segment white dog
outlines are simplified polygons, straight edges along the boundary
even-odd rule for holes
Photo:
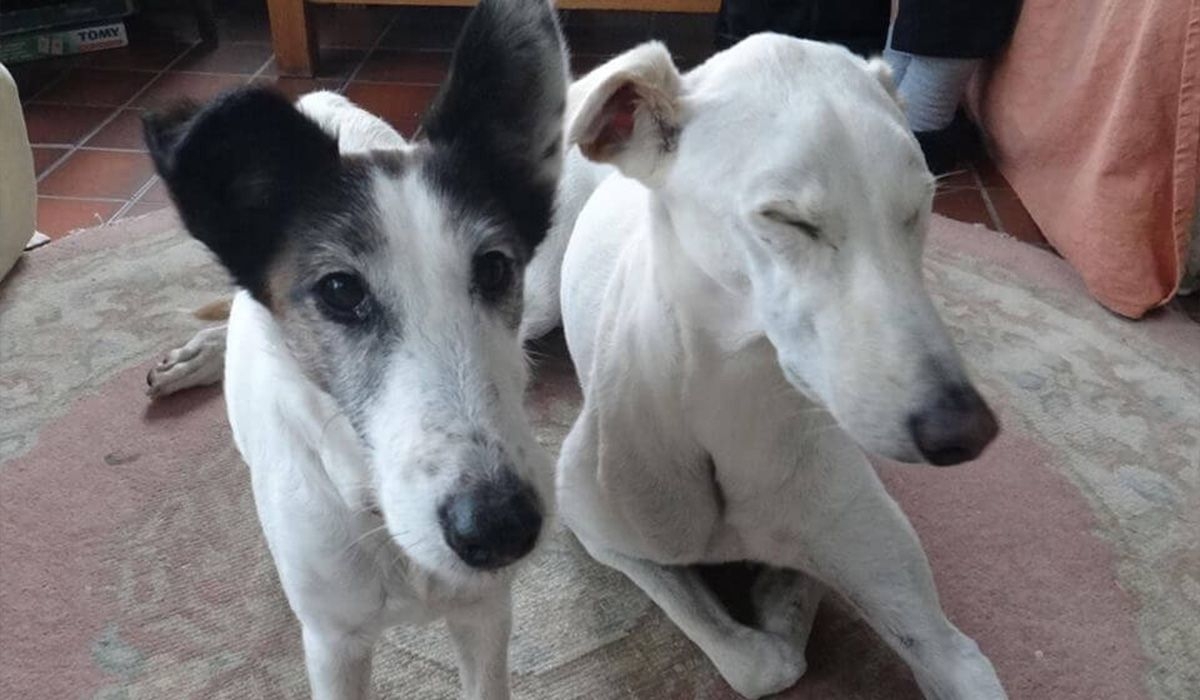
[[[947,465],[974,459],[998,432],[994,416],[972,386],[923,285],[920,261],[934,184],[893,93],[885,63],[863,61],[841,48],[774,35],[758,34],[681,76],[663,46],[651,43],[619,56],[571,87],[567,135],[589,159],[617,168],[590,196],[570,235],[562,271],[562,322],[585,397],[583,410],[565,442],[559,462],[557,492],[562,517],[596,559],[625,573],[699,646],[735,690],[754,698],[792,686],[805,670],[804,646],[824,585],[843,595],[911,667],[926,697],[990,700],[1006,696],[987,658],[943,615],[917,535],[875,475],[861,448],[896,459]],[[757,561],[772,567],[755,590],[759,628],[734,622],[688,564]]]
[[[511,566],[533,549],[552,504],[553,464],[536,443],[522,407],[528,369],[517,336],[522,314],[522,272],[549,227],[561,164],[566,62],[558,25],[549,2],[484,0],[468,19],[449,77],[424,123],[425,138],[409,145],[387,125],[331,92],[305,96],[296,107],[271,92],[245,89],[200,110],[147,118],[146,141],[189,231],[212,250],[240,287],[230,314],[225,382],[229,416],[237,446],[250,468],[258,514],[290,605],[301,623],[310,685],[315,698],[360,698],[368,694],[372,644],[389,625],[445,618],[458,652],[464,693],[470,698],[507,699]],[[215,358],[223,357],[224,330],[208,330]]]

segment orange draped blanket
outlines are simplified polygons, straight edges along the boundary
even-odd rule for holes
[[[1050,242],[1079,271],[1092,294],[1109,309],[1134,319],[1172,299],[1183,273],[1197,197],[1198,143],[1200,139],[1200,0],[1026,0],[1010,45],[978,83],[974,105],[998,166]]]

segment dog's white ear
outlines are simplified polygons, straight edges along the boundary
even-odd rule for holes
[[[885,90],[894,101],[903,109],[904,105],[900,98],[895,84],[893,72],[891,67],[886,60],[879,56],[876,56],[869,59],[866,64],[866,70]]]
[[[654,179],[661,165],[674,148],[681,125],[680,102],[681,77],[666,47],[658,42],[649,42],[616,57],[574,83],[568,91],[567,130],[569,143],[578,144],[584,156],[593,161],[613,164],[627,176],[646,182]]]

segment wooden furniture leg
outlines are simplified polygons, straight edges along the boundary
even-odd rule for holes
[[[192,5],[202,43],[207,46],[215,47],[219,39],[213,4],[213,0],[192,0]]]
[[[313,9],[305,0],[267,0],[273,47],[277,66],[281,75],[312,77],[317,69],[317,40]]]

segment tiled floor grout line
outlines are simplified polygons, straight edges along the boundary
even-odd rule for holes
[[[37,178],[39,183],[61,168],[65,162],[81,151],[142,154],[144,150],[133,148],[111,148],[84,145],[133,107],[134,103],[171,73],[202,76],[240,76],[246,84],[262,78],[272,63],[274,55],[270,53],[256,70],[249,74],[226,71],[192,70],[172,70],[194,54],[202,42],[179,40],[180,53],[160,68],[155,69],[136,66],[96,66],[73,64],[42,86],[27,99],[25,103],[51,106],[84,107],[108,110],[108,115],[73,143],[37,143],[35,147],[61,149],[63,153],[45,168]],[[59,99],[39,99],[80,69],[104,73],[121,73],[146,76],[145,83],[120,104],[88,104]],[[395,13],[368,46],[332,44],[322,48],[363,53],[352,69],[339,83],[337,89],[343,91],[358,79],[368,62],[382,53],[444,55],[450,53],[446,47],[383,47],[387,36],[404,17],[402,13]],[[59,195],[39,195],[51,200],[116,203],[122,204],[106,223],[111,223],[126,215],[161,179],[154,174],[127,199],[107,197],[82,197]],[[360,82],[425,87],[434,87],[439,83],[424,81],[410,81],[369,80]],[[269,41],[235,41],[226,44],[244,46],[270,46]],[[569,22],[570,13],[564,11],[564,26]]]
[[[64,155],[44,170],[41,174],[36,177],[35,183],[39,184],[58,168],[78,150],[78,145],[74,144],[69,144],[69,150]],[[110,121],[119,113],[119,109],[114,109],[114,112],[102,122],[101,127]],[[91,137],[95,132],[82,136],[77,143],[82,143]]]
[[[378,50],[385,53],[413,53],[432,54],[436,53],[447,54],[452,54],[452,48],[409,47],[382,47]],[[357,47],[357,50],[364,50],[363,47]],[[345,47],[349,49],[354,47]]]
[[[141,187],[133,193],[130,197],[109,219],[106,223],[112,223],[118,220],[130,209],[137,204],[146,193],[158,182],[159,178],[157,175],[152,175],[150,179]]]
[[[369,48],[361,44],[346,44],[342,43],[334,44],[327,44],[321,43],[321,49],[348,50],[360,51]],[[269,39],[262,41],[244,41],[222,40],[222,45],[253,46],[265,46],[270,47],[272,43]],[[413,48],[411,49],[396,49],[401,50],[418,52],[433,51],[449,51],[447,49]],[[123,70],[107,67],[96,67],[97,70]]]
[[[363,57],[358,64],[342,83],[337,92],[343,92],[357,77],[370,58],[378,49],[385,38],[399,19],[401,13],[394,13],[388,21],[386,25],[373,42],[371,46],[365,51]]]
[[[56,86],[65,79],[76,66],[77,59],[73,59],[72,64],[59,75],[42,86],[26,99],[22,100],[22,105],[29,104],[36,100],[37,96]]]
[[[32,144],[36,148],[61,150],[61,155],[50,162],[36,179],[40,186],[44,179],[65,168],[64,163],[81,151],[135,154],[145,155],[145,150],[136,148],[114,148],[84,145],[120,118],[132,116],[152,104],[134,105],[152,91],[156,101],[159,95],[168,99],[177,97],[176,92],[161,89],[171,86],[165,83],[174,74],[204,77],[222,77],[246,85],[261,81],[268,83],[283,81],[291,76],[269,74],[275,56],[270,50],[256,71],[178,70],[178,66],[196,58],[207,59],[207,52],[197,48],[205,46],[200,42],[179,40],[170,42],[155,58],[160,58],[172,49],[179,49],[179,54],[157,69],[145,67],[69,65],[60,74],[48,73],[51,77],[22,104],[76,107],[88,107],[92,113],[66,115],[84,123],[103,110],[111,110],[94,128],[72,143],[46,143]],[[385,66],[395,63],[391,57],[404,61],[407,57],[424,65],[429,56],[451,54],[447,47],[428,45],[410,47],[403,41],[389,41],[389,37],[402,38],[409,30],[396,31],[397,26],[406,26],[407,13],[397,12],[386,18],[374,39],[354,45],[341,44],[321,45],[322,51],[348,52],[342,56],[332,55],[330,66],[339,68],[324,77],[317,75],[312,78],[319,90],[323,86],[344,93],[354,85],[436,88],[438,82],[417,80],[361,79],[367,64],[375,62]],[[124,78],[147,78],[146,82],[120,105],[88,105],[67,100],[42,101],[41,96],[50,96],[51,88],[62,87],[63,80],[82,69],[106,73],[125,72]],[[996,230],[1006,235],[1005,225],[991,194],[992,190],[1007,197],[1010,193],[998,185],[993,189],[983,183],[980,171],[972,163],[961,171],[970,178],[960,175],[954,185],[938,188],[938,193],[952,194],[965,203],[966,191],[977,190],[988,219]],[[38,195],[50,200],[104,203],[108,206],[117,205],[117,210],[102,223],[110,224],[128,215],[133,208],[169,207],[169,203],[142,201],[162,180],[157,174],[151,173],[147,181],[126,198],[55,195]],[[243,59],[261,54],[257,47],[271,48],[269,41],[223,41],[221,45],[244,46],[247,51],[234,50],[230,56],[217,56],[215,64],[228,57],[228,64],[241,68],[249,68]],[[656,13],[649,19],[650,37],[658,37],[658,27],[666,22]],[[577,53],[577,57],[602,59],[611,55],[597,51]],[[572,12],[562,11],[564,30],[570,23]],[[193,78],[183,82],[205,85],[210,81]],[[978,203],[973,203],[974,217],[978,217]],[[102,76],[95,76],[100,83],[108,83]],[[381,23],[373,23],[369,30],[375,30]],[[153,65],[139,58],[141,66]],[[339,62],[334,58],[353,59]],[[41,157],[54,155],[46,151]],[[344,73],[347,63],[352,68]],[[75,208],[63,206],[64,211]]]
[[[153,174],[139,189],[132,193],[129,199],[110,217],[106,223],[112,223],[120,219],[134,206],[140,202],[142,198],[160,179],[157,174]],[[249,84],[261,76],[261,75],[271,63],[275,56],[272,51],[266,58],[257,70],[247,79],[245,84]],[[226,74],[214,73],[211,75],[228,75]],[[152,84],[159,78],[151,79]],[[178,73],[185,73],[188,71],[178,71]],[[130,149],[134,152],[143,152]],[[116,149],[103,149],[107,150],[118,150]],[[81,146],[80,150],[84,150]]]
[[[112,122],[137,99],[161,79],[170,68],[175,65],[195,49],[199,42],[194,42],[178,56],[167,64],[152,78],[123,103],[113,109],[111,114],[92,130],[79,139],[65,156],[43,172],[36,180],[39,184],[85,143],[96,135],[105,127]]]
[[[38,89],[36,92],[22,100],[22,104],[30,104],[34,103],[51,105],[92,106],[105,107],[110,105],[89,105],[75,102],[55,100],[39,100],[38,96],[55,86],[76,69],[109,72],[141,73],[150,75],[152,80],[168,69],[153,69],[118,67],[88,66],[84,65],[65,70],[62,75],[58,76]],[[251,74],[234,71],[178,70],[173,72],[182,74],[207,76],[248,75],[256,78],[262,69]],[[396,51],[432,53],[448,53],[448,49],[384,49]],[[327,46],[321,48],[360,51],[370,50],[362,46]],[[274,55],[272,51],[266,60],[265,66]],[[198,43],[189,46],[188,51],[195,47]]]
[[[81,149],[83,144],[92,138],[115,119],[137,99],[155,84],[175,65],[193,51],[200,42],[194,42],[159,70],[156,75],[119,106],[114,109],[111,114],[91,131],[78,140],[68,152],[37,177],[36,181],[39,185],[46,177],[57,169],[72,155]],[[91,198],[95,201],[121,201],[125,203],[117,209],[117,214],[129,209],[133,200],[102,200],[98,198]],[[115,216],[100,220],[102,225],[108,224],[115,220]],[[73,232],[67,232],[63,237]]]
[[[423,87],[438,87],[442,82],[423,82],[398,80],[373,80],[357,79],[355,84],[376,85],[393,85]]]
[[[110,107],[113,105],[99,104],[93,104],[56,100],[40,100],[39,96],[66,79],[73,72],[78,69],[107,72],[143,73],[151,76],[147,84],[154,81],[172,65],[176,62],[172,61],[166,67],[158,69],[151,69],[126,67],[74,65],[65,70],[61,74],[41,87],[33,94],[22,100],[22,105],[77,106],[99,108]],[[182,73],[190,73],[200,75],[229,75],[229,73],[194,71],[176,71]],[[191,43],[184,51],[184,54],[191,51],[199,42]],[[182,45],[187,42],[173,42]]]
[[[99,201],[111,203],[128,201],[122,198],[102,197],[86,197],[66,195],[56,195],[40,194],[39,198],[55,200],[74,201]]]
[[[65,153],[48,166],[36,179],[39,183],[57,169],[74,154],[81,151],[145,153],[138,149],[92,147],[81,145],[86,143],[126,111],[145,93],[164,78],[171,69],[194,51],[201,42],[193,42],[179,55],[157,71],[113,68],[93,68],[97,70],[125,71],[151,74],[150,79],[120,105],[83,105],[68,102],[46,101],[37,103],[53,106],[82,106],[108,108],[112,110],[111,114],[75,143],[63,144],[34,144],[41,147],[66,148]],[[93,201],[113,203],[121,202],[121,206],[103,223],[110,224],[118,220],[141,201],[145,194],[157,184],[160,179],[157,175],[153,175],[127,199],[96,197],[79,197],[40,195],[48,199],[72,201]],[[347,47],[364,52],[353,70],[338,87],[342,91],[363,68],[370,57],[380,46],[383,40],[399,17],[392,17],[371,45],[364,50],[360,47]],[[275,58],[272,52],[252,75],[203,71],[174,71],[174,73],[209,76],[245,76],[244,84],[249,84],[262,77]],[[64,79],[70,70],[40,89],[28,101],[33,103],[37,96]]]
[[[55,99],[45,100],[37,97],[69,76],[72,70],[68,70],[61,76],[50,83],[22,103],[26,105],[63,106],[74,107],[103,108],[114,106],[110,104],[100,104]],[[157,71],[149,70],[105,68],[90,68],[83,66],[90,70],[103,70],[113,72],[132,72],[143,73],[151,76],[147,82],[147,86],[158,79],[165,72],[166,68]],[[175,71],[175,73],[192,75],[216,77],[234,75],[245,75],[237,72]]]
[[[74,150],[81,151],[107,152],[122,153],[146,153],[146,149],[133,148],[111,147],[81,146]]]
[[[27,104],[30,106],[68,107],[80,107],[92,109],[116,108],[116,105],[110,104],[102,104],[81,102],[63,101],[56,100],[54,101],[33,101]]]
[[[65,162],[81,151],[144,154],[142,149],[93,146],[85,145],[130,110],[139,110],[134,103],[162,83],[169,74],[229,77],[240,78],[243,85],[262,79],[272,64],[275,55],[271,52],[254,72],[248,74],[237,71],[175,70],[182,62],[195,55],[201,41],[169,41],[179,46],[179,53],[160,68],[137,66],[105,65],[95,66],[73,62],[22,101],[23,105],[43,105],[51,107],[87,108],[106,115],[92,128],[70,143],[39,143],[31,145],[37,148],[61,150],[61,155],[46,166],[36,179],[39,184],[63,167]],[[67,99],[44,99],[50,92],[80,70],[145,77],[145,82],[120,104],[88,104]],[[387,20],[377,35],[368,45],[330,44],[321,48],[361,53],[352,70],[341,79],[334,75],[327,79],[316,76],[316,80],[329,80],[342,92],[361,74],[368,62],[379,53],[387,50],[416,54],[449,54],[447,47],[384,47],[385,39],[404,16],[397,12]],[[152,173],[147,181],[127,198],[38,194],[43,199],[56,201],[93,202],[119,206],[113,215],[105,219],[94,215],[98,223],[111,224],[129,213],[162,179]],[[232,41],[225,44],[270,47],[270,41]],[[379,81],[398,85],[433,86],[437,83],[399,81]]]
[[[262,76],[262,74],[274,59],[273,50],[267,57],[261,66],[249,78],[246,84],[252,84],[257,79]]]
[[[182,70],[172,72],[176,74],[207,77],[240,77],[247,76],[251,78],[257,77],[270,60],[269,56],[261,69],[252,74],[230,71],[226,72],[190,71]],[[94,104],[64,100],[39,100],[35,97],[28,100],[27,104],[33,104],[51,106],[62,106],[99,108],[112,107],[108,104]],[[164,69],[158,72],[140,71],[152,75],[146,86],[158,80],[168,70]]]
[[[134,193],[129,203],[134,204],[140,202],[143,197],[147,194],[150,189],[160,182],[161,178],[155,173],[144,186]]]
[[[57,168],[68,158],[75,152],[75,147],[67,144],[66,151],[62,155],[48,166],[41,174],[36,176],[35,183],[40,183],[45,176]],[[31,148],[36,147],[36,145],[32,145]]]
[[[991,199],[988,189],[984,186],[981,178],[976,168],[972,165],[969,170],[976,184],[987,211],[997,231],[1008,234],[1003,227],[1003,222]]]

